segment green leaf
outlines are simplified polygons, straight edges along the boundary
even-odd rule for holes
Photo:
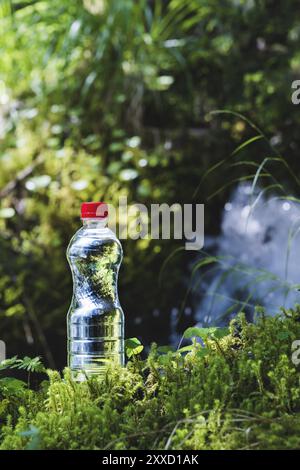
[[[9,394],[14,394],[22,392],[26,386],[26,384],[24,381],[11,377],[7,377],[0,379],[0,390]]]
[[[15,364],[16,366],[18,360],[17,356],[14,356],[14,357],[1,361],[0,366],[0,371],[3,370],[9,369],[15,367]]]
[[[204,347],[202,348],[201,349],[197,351],[196,356],[200,358],[208,355],[208,349]]]
[[[157,360],[160,365],[165,366],[168,364],[170,364],[172,360],[172,356],[164,354],[165,355],[160,355]]]
[[[141,343],[138,338],[130,338],[125,340],[125,351],[128,358],[129,358],[135,355],[139,354],[143,351],[144,347]]]
[[[165,354],[169,352],[174,352],[174,348],[170,346],[160,346],[157,348],[157,352],[160,353]]]
[[[183,337],[187,339],[194,337],[199,337],[204,340],[210,337],[217,339],[219,339],[229,334],[229,328],[223,327],[225,328],[217,327],[204,328],[194,327],[190,327],[184,332]]]
[[[202,338],[202,339],[207,337],[207,328],[191,327],[190,327],[186,329],[183,335],[183,336],[185,339],[189,339],[193,337],[198,337]]]
[[[217,339],[220,339],[228,335],[229,335],[230,331],[228,327],[219,327],[214,329],[214,332],[212,332],[212,336]]]
[[[192,351],[194,348],[195,347],[191,344],[192,345],[188,345],[183,347],[179,349],[178,350],[179,353],[188,352]]]
[[[262,135],[257,135],[253,137],[244,142],[240,145],[233,151],[231,155],[233,156],[235,155],[247,146],[256,141],[259,140],[263,139],[265,137]]]
[[[280,340],[285,340],[289,338],[290,336],[290,332],[288,331],[282,331],[277,334],[277,338]]]
[[[19,357],[15,356],[13,357],[5,360],[0,363],[0,370],[11,369],[17,368],[18,369],[25,370],[29,372],[44,372],[45,368],[41,361],[40,357],[31,358],[27,356],[26,355],[23,359],[19,359],[17,358]]]
[[[45,368],[40,359],[40,357],[31,358],[27,356],[26,355],[23,359],[19,359],[14,367],[25,370],[29,372],[44,372]]]

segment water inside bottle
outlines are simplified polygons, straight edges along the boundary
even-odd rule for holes
[[[120,242],[110,230],[101,223],[96,221],[88,221],[75,235],[68,246],[67,257],[72,271],[74,287],[73,296],[68,315],[68,362],[74,378],[81,380],[92,375],[102,375],[108,363],[124,365],[124,315],[118,299],[117,283],[119,267],[122,260],[122,248]]]

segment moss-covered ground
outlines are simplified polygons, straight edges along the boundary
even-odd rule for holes
[[[242,314],[232,322],[228,331],[191,330],[186,336],[201,335],[205,345],[194,338],[191,345],[178,352],[153,346],[146,360],[132,350],[126,368],[108,367],[103,379],[94,379],[81,383],[73,382],[67,369],[62,375],[56,371],[47,371],[49,379],[43,381],[37,390],[33,390],[24,382],[6,376],[8,364],[2,367],[0,383],[0,449],[7,449],[234,449],[285,449],[300,448],[300,404],[299,369],[292,359],[292,343],[300,338],[300,308],[293,311],[284,311],[276,317],[269,317],[261,313],[254,324],[247,322]],[[38,369],[32,363],[31,370]]]

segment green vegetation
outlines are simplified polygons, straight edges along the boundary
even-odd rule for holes
[[[25,383],[14,378],[4,377],[0,379],[0,392],[1,396],[0,423],[1,449],[234,449],[291,449],[300,447],[300,403],[299,372],[291,359],[291,343],[300,337],[300,306],[294,311],[286,311],[274,318],[266,317],[263,311],[257,312],[257,324],[248,324],[243,315],[232,321],[229,329],[189,329],[184,336],[193,337],[192,343],[175,352],[168,348],[158,348],[154,345],[145,361],[138,357],[142,347],[137,339],[127,340],[126,351],[131,357],[125,369],[109,367],[103,380],[92,379],[83,383],[73,383],[67,369],[62,377],[57,371],[48,370],[49,381],[43,381],[38,391],[29,390]],[[14,358],[2,364],[2,369],[16,366],[28,370],[40,372],[42,367],[39,360],[26,358],[22,361]],[[206,347],[195,339],[200,335]]]
[[[300,77],[298,0],[8,0],[0,1],[0,339],[5,341],[10,359],[0,365],[0,432],[2,449],[41,448],[189,449],[300,448],[300,411],[299,370],[291,362],[291,343],[300,337],[300,308],[271,319],[260,313],[255,324],[248,324],[242,315],[227,329],[194,329],[193,294],[198,292],[199,282],[207,273],[222,268],[224,281],[234,270],[237,278],[245,275],[253,295],[241,291],[229,314],[254,306],[256,283],[274,279],[274,275],[239,264],[233,266],[215,254],[186,252],[178,240],[127,240],[122,243],[125,255],[120,274],[120,298],[126,317],[126,351],[129,361],[125,369],[108,369],[104,381],[91,380],[81,384],[72,383],[68,370],[60,374],[66,362],[66,318],[72,291],[72,281],[65,254],[69,240],[78,227],[80,202],[101,199],[116,205],[119,196],[126,196],[129,203],[205,203],[205,234],[219,234],[222,209],[235,183],[249,180],[265,194],[279,196],[299,203],[300,175],[300,109],[291,103],[291,82]],[[186,331],[178,352],[169,347],[153,346],[146,360],[144,355],[150,343],[169,343],[171,312],[185,305],[191,314],[177,318],[177,331]],[[279,279],[280,288],[299,290],[299,283],[288,286],[286,280]],[[49,378],[36,387],[35,380],[47,370]],[[295,224],[288,239],[289,246],[300,230]],[[289,247],[276,254],[283,261],[289,257]],[[203,346],[193,338],[202,337]],[[44,357],[45,369],[39,358]]]
[[[220,214],[233,183],[243,176],[252,179],[264,157],[270,156],[270,149],[264,139],[258,139],[228,161],[232,150],[258,133],[238,115],[212,115],[211,111],[226,108],[245,115],[260,126],[279,152],[290,162],[293,177],[274,160],[267,163],[267,170],[284,184],[287,191],[299,191],[296,180],[299,173],[299,109],[291,104],[291,81],[300,77],[298,1],[294,0],[259,1],[173,0],[169,1],[125,0],[30,0],[0,0],[0,338],[6,342],[9,355],[43,355],[48,366],[62,368],[65,364],[65,319],[71,295],[71,276],[65,258],[65,250],[71,236],[79,224],[79,206],[82,201],[102,199],[115,203],[120,195],[128,196],[128,202],[155,203],[191,202],[197,188],[195,202],[206,203],[206,234],[218,233]],[[162,264],[179,245],[180,241],[142,240],[123,242],[125,257],[120,276],[120,297],[126,316],[127,337],[138,336],[147,344],[154,340],[161,344],[168,342],[171,309],[179,307],[186,291],[186,280],[193,254],[182,251],[170,261],[158,285],[158,277]],[[270,185],[274,180],[263,171],[258,181]],[[181,331],[194,322],[190,317],[178,326]],[[208,169],[217,164],[217,168],[203,179]],[[155,309],[160,315],[152,315]]]

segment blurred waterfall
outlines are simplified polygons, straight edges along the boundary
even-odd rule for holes
[[[265,307],[268,314],[276,314],[281,306],[291,307],[296,303],[300,303],[300,249],[300,205],[294,202],[280,199],[274,196],[266,197],[261,190],[252,195],[251,184],[240,184],[233,193],[231,199],[225,204],[222,220],[220,236],[206,239],[204,250],[218,257],[219,263],[200,268],[198,275],[198,283],[206,268],[206,273],[200,280],[200,295],[195,314],[199,325],[220,324],[226,323],[241,310],[245,311],[249,319],[253,319],[254,307],[258,305]]]

